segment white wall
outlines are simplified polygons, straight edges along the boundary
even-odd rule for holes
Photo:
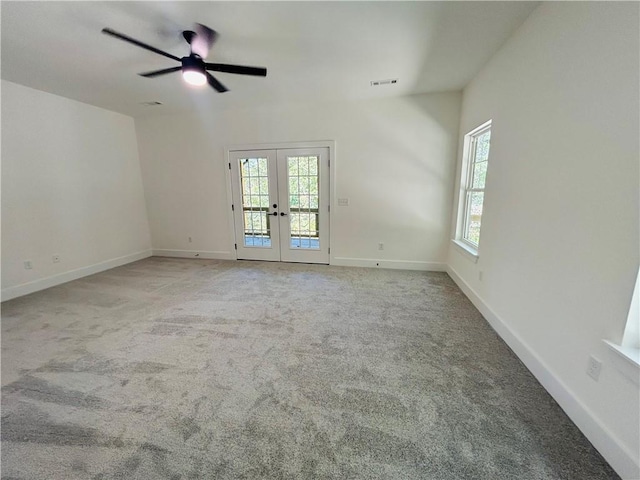
[[[640,478],[638,468],[640,404],[638,386],[618,372],[601,339],[621,341],[639,261],[639,24],[639,4],[604,2],[550,2],[542,4],[464,90],[460,136],[489,119],[493,120],[490,160],[478,264],[473,263],[452,245],[449,254],[450,273],[463,286],[500,333],[623,478]],[[588,357],[593,354],[604,363],[598,383],[585,374]]]
[[[1,87],[2,105],[2,298],[6,299],[60,283],[150,253],[150,239],[143,194],[134,123],[132,118],[2,80]],[[23,260],[32,260],[33,270],[24,269]],[[53,254],[60,255],[60,263],[52,263]]]
[[[381,266],[402,266],[408,268],[444,268],[447,255],[452,192],[459,120],[460,93],[444,93],[388,99],[329,104],[288,105],[276,108],[203,112],[199,115],[158,117],[135,119],[154,250],[174,250],[196,251],[212,257],[232,258],[233,233],[230,228],[224,148],[229,145],[322,140],[336,140],[337,154],[334,164],[336,197],[349,197],[350,206],[342,208],[332,201],[331,253],[336,263],[375,265],[375,261],[361,259],[383,259]],[[385,251],[378,251],[378,242],[385,242]]]

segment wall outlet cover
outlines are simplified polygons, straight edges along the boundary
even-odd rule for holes
[[[601,372],[602,362],[593,356],[590,356],[588,361],[587,370],[587,374],[595,380],[597,381]]]

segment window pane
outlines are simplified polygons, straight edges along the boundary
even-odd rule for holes
[[[260,194],[260,179],[256,177],[253,177],[249,179],[249,187],[251,194],[252,195],[256,195],[256,196]]]
[[[481,221],[483,205],[484,192],[468,192],[466,227],[464,238],[477,246],[479,244]]]
[[[259,159],[251,158],[253,159],[248,159],[248,176],[254,177],[259,176]]]
[[[318,237],[316,218],[317,218],[315,213],[294,213],[290,214],[291,228],[291,236],[305,236]]]
[[[488,161],[482,161],[484,162],[476,163],[474,165],[473,177],[472,184],[472,188],[478,188],[485,189],[485,184]]]
[[[259,178],[259,185],[260,193],[263,195],[268,195],[268,178],[265,176]]]
[[[487,161],[489,156],[490,140],[491,132],[490,130],[476,137],[476,144],[475,161],[480,162]]]
[[[267,163],[268,159],[266,158],[259,158],[258,161],[258,175],[262,176],[266,176],[268,174],[267,171]]]

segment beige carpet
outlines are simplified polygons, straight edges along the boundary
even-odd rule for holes
[[[446,274],[289,264],[151,258],[2,304],[2,479],[419,479],[610,479],[618,477],[500,339]]]

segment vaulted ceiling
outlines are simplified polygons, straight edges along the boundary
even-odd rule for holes
[[[132,116],[140,116],[181,112],[196,108],[215,108],[244,107],[285,102],[336,101],[462,89],[539,3],[537,2],[177,2],[5,2],[1,3],[1,75],[4,79]],[[152,79],[140,77],[137,73],[178,65],[169,59],[102,34],[102,27],[109,27],[180,57],[189,54],[189,47],[181,36],[181,30],[191,29],[195,22],[206,24],[218,32],[219,36],[207,61],[268,67],[268,76],[264,78],[218,73],[217,77],[231,90],[221,95],[209,88],[195,89],[186,86],[178,73]],[[395,85],[372,87],[370,81],[398,78]],[[163,106],[145,107],[142,102],[160,101]]]

